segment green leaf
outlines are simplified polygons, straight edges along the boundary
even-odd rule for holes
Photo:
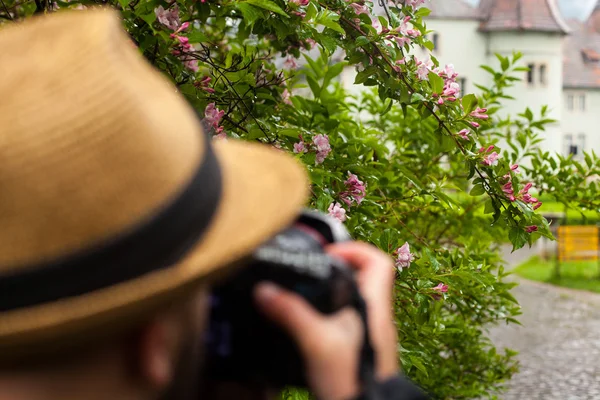
[[[444,79],[437,74],[433,72],[430,72],[428,76],[429,82],[434,93],[440,94],[443,92],[444,84]]]
[[[528,235],[522,227],[516,226],[511,229],[509,233],[509,239],[513,245],[513,252],[523,247],[528,241]]]
[[[242,14],[248,26],[253,26],[254,24],[259,18],[264,17],[263,11],[259,8],[247,3],[243,2],[234,3],[236,7]]]
[[[375,74],[378,70],[376,67],[370,67],[358,73],[355,79],[354,84],[361,84],[365,82],[371,75]]]
[[[356,46],[363,46],[369,44],[370,42],[368,38],[364,36],[358,36],[355,40],[355,41]]]
[[[485,203],[484,210],[484,214],[491,214],[495,212],[496,211],[493,203],[492,199],[488,199]]]
[[[482,184],[478,184],[474,186],[470,192],[470,195],[473,196],[479,196],[484,194],[485,192],[485,190]]]
[[[327,72],[325,74],[323,85],[324,88],[327,88],[332,79],[338,76],[342,73],[344,67],[345,67],[346,63],[342,62],[331,65],[327,68]]]
[[[470,114],[475,108],[478,102],[477,97],[473,94],[468,94],[464,96],[463,95],[462,102],[463,108],[465,112],[465,114]]]
[[[271,11],[282,16],[289,19],[289,15],[283,10],[274,2],[270,0],[244,0],[244,2],[266,10]]]
[[[378,241],[380,249],[386,252],[390,253],[394,251],[395,249],[399,247],[399,236],[397,231],[392,229],[385,229],[380,236]]]
[[[340,16],[336,13],[328,10],[323,10],[317,18],[316,21],[318,23],[341,34],[345,34],[345,32],[338,22]]]
[[[118,0],[119,5],[124,9],[124,10],[129,8],[130,0]]]
[[[316,99],[320,98],[321,88],[315,79],[308,75],[307,74],[306,78],[315,99]]]
[[[293,129],[285,128],[287,129],[282,129],[278,131],[277,132],[278,135],[288,136],[291,137],[298,138],[301,131],[298,129]]]
[[[305,19],[306,21],[310,21],[316,16],[318,11],[316,5],[313,3],[315,2],[310,2],[306,9],[306,14]]]
[[[196,30],[186,35],[188,38],[190,43],[203,43],[208,41],[209,40],[207,36],[202,31]],[[251,6],[246,5],[246,6],[251,7]]]

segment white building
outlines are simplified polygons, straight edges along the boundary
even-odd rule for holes
[[[494,53],[509,56],[516,50],[524,54],[520,63],[531,68],[508,93],[516,99],[504,103],[506,111],[512,115],[523,112],[527,106],[536,114],[546,104],[549,108],[549,117],[559,121],[546,129],[542,148],[566,155],[573,154],[580,157],[583,150],[600,152],[600,0],[588,22],[564,21],[555,0],[481,0],[479,5],[474,7],[461,0],[431,0],[425,5],[433,11],[427,20],[427,28],[434,31],[429,38],[436,44],[432,54],[443,64],[453,63],[459,75],[463,92],[477,92],[474,84],[489,86],[492,81],[491,76],[480,68],[481,65],[499,65]]]

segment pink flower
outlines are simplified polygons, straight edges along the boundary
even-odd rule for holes
[[[469,135],[470,131],[467,129],[462,129],[462,130],[458,132],[458,136],[462,138],[464,140],[470,140]]]
[[[422,65],[419,65],[417,70],[417,74],[420,80],[427,80],[429,75],[429,70],[425,64],[420,64]]]
[[[526,227],[526,232],[528,233],[532,233],[537,231],[538,229],[538,227],[534,225]]]
[[[447,84],[445,89],[444,90],[443,95],[446,96],[454,96],[460,93],[460,86],[458,83],[454,82],[449,82],[451,83]]]
[[[156,15],[159,22],[168,28],[172,30],[176,30],[181,24],[179,17],[179,13],[178,6],[176,5],[172,8],[166,11],[161,5],[154,10]]]
[[[373,18],[372,19],[372,25],[378,34],[380,34],[383,32],[383,28],[380,21],[377,17]]]
[[[432,289],[433,290],[437,291],[441,293],[447,293],[448,291],[448,286],[442,283],[439,283],[437,286]]]
[[[331,150],[329,140],[327,135],[319,134],[313,138],[313,143],[316,147],[318,152],[323,152]]]
[[[293,104],[291,100],[291,94],[287,88],[282,92],[282,99],[285,104],[289,105],[293,105]]]
[[[512,184],[512,182],[507,182],[503,187],[503,192],[508,195],[512,195],[514,194],[514,190]]]
[[[221,120],[225,113],[222,109],[221,111],[217,109],[214,102],[209,104],[208,104],[205,110],[205,119],[207,123],[215,129],[218,129],[218,125],[219,125]]]
[[[317,152],[316,159],[316,164],[322,164],[331,151],[331,148],[329,143],[329,139],[327,135],[320,134],[313,137],[313,143],[316,148]]]
[[[175,34],[179,33],[185,30],[189,27],[190,23],[188,22],[186,22],[182,24],[174,33]]]
[[[533,184],[530,182],[531,183],[527,183],[523,188],[524,189],[521,189],[520,193],[526,193],[532,188]]]
[[[188,59],[183,62],[183,63],[186,68],[194,72],[198,72],[199,68],[197,59]],[[214,90],[212,89],[205,89],[210,93],[214,93]]]
[[[331,203],[331,204],[328,209],[329,213],[328,214],[334,218],[338,219],[341,223],[347,220],[346,211],[339,203]]]
[[[454,80],[458,75],[455,70],[453,64],[447,64],[444,69],[444,74],[448,80]]]
[[[304,142],[302,141],[298,143],[295,143],[293,146],[294,150],[292,151],[295,153],[307,153],[308,151],[308,149],[306,147]]]
[[[515,172],[516,174],[520,174],[519,165],[517,164],[515,164],[510,166],[511,171]]]
[[[406,0],[406,4],[414,9],[418,8],[421,5],[425,3],[425,0]]]
[[[317,43],[316,42],[314,39],[310,38],[305,40],[305,43],[301,44],[301,46],[305,49],[309,50],[315,47]]]
[[[227,135],[223,127],[218,127],[213,137],[213,140],[225,140],[227,139]]]
[[[490,117],[486,114],[487,110],[486,108],[478,108],[469,114],[474,118],[483,119],[487,119]]]
[[[469,123],[475,128],[479,128],[480,126],[480,124],[476,122],[472,121]]]
[[[298,64],[295,58],[291,56],[288,56],[285,61],[283,65],[286,69],[294,70],[297,69],[298,65]]]
[[[299,6],[307,6],[309,4],[310,0],[290,0],[290,3]]]
[[[292,15],[293,14],[297,16],[298,16],[303,19],[305,16],[306,18],[306,12],[302,11],[292,11]]]
[[[368,15],[369,14],[369,10],[368,9],[365,5],[361,5],[357,3],[353,3],[348,6],[352,7],[357,15],[366,14]]]
[[[366,194],[366,188],[363,182],[359,180],[355,174],[349,173],[348,179],[344,182],[347,190],[341,193],[340,194],[341,198],[348,206],[352,205],[355,200],[357,204],[360,204],[364,198]]]
[[[397,268],[401,271],[405,268],[410,267],[412,261],[414,261],[414,255],[410,251],[410,246],[406,241],[405,244],[396,250],[397,258],[395,264]]]
[[[542,205],[543,203],[539,201],[533,206],[533,210],[535,210],[539,209]]]
[[[498,165],[498,162],[499,156],[497,152],[494,152],[490,154],[485,156],[482,163],[487,166],[494,166]]]

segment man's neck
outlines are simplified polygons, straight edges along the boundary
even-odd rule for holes
[[[79,365],[72,365],[66,368],[58,367],[54,368],[50,367],[33,371],[22,371],[16,372],[8,370],[0,371],[0,400],[146,400],[147,398],[140,392],[140,388],[133,385],[124,364],[113,358],[109,353]]]

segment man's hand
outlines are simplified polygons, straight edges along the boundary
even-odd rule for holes
[[[314,309],[300,296],[268,283],[259,284],[255,294],[258,305],[266,315],[285,329],[299,345],[307,364],[309,385],[318,398],[326,400],[350,400],[361,392],[358,379],[358,367],[360,360],[360,350],[363,338],[361,322],[357,313],[351,309],[345,309],[331,316],[325,316]],[[397,336],[391,308],[394,273],[393,263],[389,257],[374,247],[363,243],[353,242],[332,245],[327,248],[327,252],[333,256],[344,259],[355,268],[360,291],[367,304],[369,319],[368,323],[376,358],[376,371],[378,379],[385,379],[397,373],[399,368],[396,351],[397,345]]]

